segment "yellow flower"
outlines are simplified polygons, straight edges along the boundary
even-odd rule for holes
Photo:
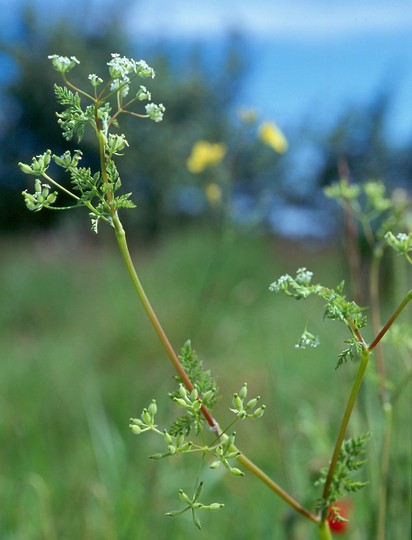
[[[224,157],[227,151],[226,145],[221,143],[209,143],[208,141],[200,140],[193,145],[191,153],[186,163],[188,170],[193,173],[201,173],[207,168],[218,164]]]
[[[259,130],[259,136],[262,142],[267,145],[274,149],[277,153],[285,153],[288,148],[288,143],[286,138],[282,132],[276,124],[269,122],[267,122],[262,124]]]
[[[215,205],[221,202],[222,196],[222,191],[221,187],[216,183],[212,182],[208,184],[207,184],[205,188],[205,193],[208,200],[211,204]]]

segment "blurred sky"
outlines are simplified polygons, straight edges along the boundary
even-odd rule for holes
[[[339,2],[327,0],[118,0],[123,15],[126,31],[137,44],[154,45],[161,39],[190,44],[201,41],[212,49],[217,46],[227,32],[235,31],[244,36],[247,67],[247,78],[238,99],[239,105],[256,107],[263,115],[275,120],[285,127],[297,125],[305,117],[322,124],[332,121],[347,104],[368,104],[376,93],[383,90],[392,93],[391,119],[388,129],[395,142],[412,139],[412,0],[346,0]],[[98,25],[108,5],[110,11],[116,3],[109,0],[32,0],[0,0],[1,33],[12,36],[15,31],[18,9],[30,3],[40,6],[50,25],[59,16],[68,12],[75,17],[77,5],[91,14],[82,20]]]
[[[206,1],[186,0],[144,0],[134,3],[132,15],[127,18],[132,26],[135,18],[140,20],[140,28],[148,34],[152,33],[155,27],[157,31],[179,36],[183,34],[197,37],[201,34],[207,37],[235,28],[247,34],[259,37],[280,37],[298,41],[335,39],[342,36],[398,30],[412,30],[412,2],[408,0],[347,0],[339,2],[328,0],[211,0]]]

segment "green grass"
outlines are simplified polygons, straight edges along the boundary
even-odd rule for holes
[[[174,414],[167,393],[174,388],[173,371],[137,300],[111,239],[96,239],[65,249],[64,238],[46,236],[27,242],[12,240],[2,242],[0,331],[1,349],[0,384],[0,536],[1,540],[61,539],[111,540],[251,538],[302,539],[315,538],[313,527],[299,518],[293,519],[295,536],[284,528],[291,516],[284,504],[254,478],[235,479],[203,468],[200,473],[205,482],[204,500],[225,502],[225,510],[201,516],[204,527],[199,533],[185,514],[181,519],[166,518],[165,513],[181,506],[176,492],[181,487],[191,492],[201,464],[193,458],[153,462],[147,456],[162,449],[156,437],[131,435],[127,422],[155,397],[166,426]],[[222,425],[230,421],[230,397],[247,380],[251,394],[260,394],[268,409],[262,420],[236,426],[239,446],[272,476],[310,507],[317,494],[311,485],[316,471],[327,463],[355,368],[352,364],[336,372],[334,366],[346,335],[338,325],[322,319],[322,306],[317,301],[302,303],[269,293],[267,286],[281,274],[306,266],[315,271],[316,279],[334,287],[345,276],[338,251],[306,252],[299,246],[285,247],[268,238],[238,237],[220,249],[214,235],[195,230],[166,239],[150,250],[133,247],[135,261],[148,294],[176,350],[189,338],[207,367],[216,375],[223,397],[214,412]],[[406,391],[396,405],[393,437],[388,538],[408,539],[410,491],[408,476],[410,429]],[[371,446],[370,487],[354,498],[356,510],[350,539],[372,538],[378,482],[374,466],[379,449],[382,418],[373,378],[366,383],[352,425],[354,434],[370,428],[376,434]],[[321,334],[321,348],[302,352],[293,347],[307,323],[310,331]],[[401,361],[393,354],[388,367],[389,376],[396,381],[402,379]]]

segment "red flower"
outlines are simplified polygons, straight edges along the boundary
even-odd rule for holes
[[[333,507],[329,509],[327,518],[331,531],[337,534],[342,534],[346,532],[349,524],[347,520],[348,520],[351,510],[351,503],[347,500],[337,501]],[[345,521],[339,520],[338,516],[345,519]]]

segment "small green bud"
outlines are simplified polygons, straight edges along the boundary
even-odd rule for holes
[[[244,383],[244,384],[241,389],[239,393],[240,398],[243,400],[246,398],[247,394],[247,383]]]
[[[173,443],[173,439],[171,435],[165,430],[163,434],[165,441],[167,444],[171,444]]]
[[[197,485],[194,496],[194,500],[198,500],[202,492],[203,488],[203,481],[202,481]]]
[[[230,472],[233,476],[238,477],[243,477],[244,475],[244,473],[239,469],[235,467],[231,468],[230,467]]]
[[[52,204],[56,201],[57,197],[57,192],[52,192],[54,193],[50,193],[47,198],[46,201],[47,204]]]
[[[136,424],[132,424],[129,426],[131,430],[134,434],[138,435],[142,433],[142,429],[137,425]]]
[[[175,397],[173,399],[178,406],[185,408],[187,408],[187,402],[183,399]]]
[[[26,174],[34,174],[32,168],[28,165],[21,162],[18,163],[18,164],[21,170]]]
[[[225,448],[228,449],[232,446],[234,445],[236,434],[236,432],[233,432],[232,435],[228,436],[228,438],[225,444]]]
[[[184,442],[184,435],[182,434],[178,434],[180,435],[177,435],[176,439],[176,443],[177,447],[181,447],[181,446]]]
[[[257,396],[257,397],[250,400],[248,402],[245,407],[246,410],[249,410],[255,407],[257,403],[260,398],[260,396]]]
[[[49,150],[47,150],[45,154],[43,156],[43,166],[47,168],[50,163],[51,159],[51,151]]]
[[[179,489],[179,497],[182,501],[183,502],[187,504],[191,505],[191,501],[187,494],[181,489]]]
[[[199,400],[195,401],[194,400],[192,407],[194,412],[199,412],[202,406],[202,402]]]
[[[95,74],[89,74],[88,77],[93,87],[96,87],[103,83],[103,79],[99,77]]]
[[[25,200],[26,207],[30,210],[32,211],[36,211],[37,205],[36,199],[30,194],[29,194],[26,190],[22,192],[22,194]]]
[[[155,416],[157,412],[157,407],[156,402],[157,401],[153,400],[152,401],[148,407],[148,411],[153,418]]]
[[[136,94],[136,98],[141,101],[146,100],[150,100],[151,98],[151,94],[144,86],[140,86],[140,87]]]
[[[198,398],[198,390],[195,388],[191,391],[190,396],[190,400],[193,401],[197,400]]]
[[[181,384],[179,386],[178,392],[181,398],[187,398],[187,391],[185,387]]]
[[[170,454],[168,454],[156,453],[148,457],[151,459],[154,460],[160,460],[164,458]]]
[[[145,408],[142,413],[142,419],[146,424],[150,425],[152,422],[152,418],[148,410]]]
[[[252,415],[253,418],[261,418],[263,415],[266,407],[264,406],[266,405],[262,405],[253,412]]]
[[[220,460],[216,460],[212,462],[209,466],[209,468],[215,470],[213,469],[217,469],[220,466],[221,462]]]
[[[212,511],[213,511],[217,510],[225,506],[224,505],[223,503],[212,503],[207,507],[204,508],[211,510]]]
[[[190,441],[183,443],[180,447],[180,451],[183,452],[187,452],[191,450],[193,443]]]
[[[243,408],[243,399],[240,398],[238,393],[235,393],[232,401],[234,408],[239,411],[240,410]]]
[[[241,453],[241,452],[237,450],[235,451],[229,452],[225,454],[225,459],[236,459]]]
[[[169,454],[173,455],[176,454],[177,449],[175,445],[171,444],[169,445],[168,446],[168,450]]]
[[[200,520],[197,515],[196,513],[192,512],[192,515],[193,521],[196,527],[200,530],[201,528],[201,524]]]
[[[209,390],[202,395],[202,400],[203,402],[207,402],[209,400],[214,396],[216,390],[212,389],[210,390]]]
[[[44,200],[48,198],[50,186],[46,184],[43,184],[42,188],[43,187],[41,195],[42,195],[43,199]]]

